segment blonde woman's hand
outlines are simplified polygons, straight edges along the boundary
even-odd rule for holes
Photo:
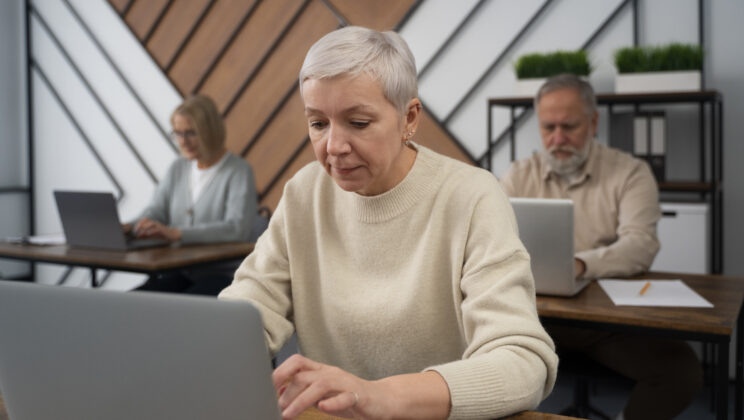
[[[147,218],[143,218],[138,221],[134,227],[134,235],[138,238],[158,238],[165,239],[171,242],[175,242],[181,240],[181,231],[178,229],[168,227],[156,221]]]

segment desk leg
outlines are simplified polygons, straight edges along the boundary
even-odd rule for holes
[[[97,276],[97,269],[93,267],[90,268],[91,274],[91,285],[93,288],[97,288],[98,287]]]
[[[743,384],[744,380],[744,330],[742,329],[744,326],[744,308],[740,309],[737,321],[736,355],[735,384],[735,409],[734,418],[737,420],[741,420],[744,415],[744,409],[742,401],[744,394]]]
[[[728,420],[728,383],[729,349],[730,341],[726,340],[717,343],[718,350],[717,377],[717,390],[716,401],[717,405],[716,414],[716,418],[720,420]]]

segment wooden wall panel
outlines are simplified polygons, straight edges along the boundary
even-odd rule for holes
[[[336,9],[350,24],[354,25],[363,26],[382,31],[393,29],[401,20],[416,2],[416,0],[328,0]]]
[[[256,0],[219,0],[210,10],[209,14],[202,23],[182,53],[177,59],[168,75],[180,92],[184,95],[192,93],[197,83],[226,43],[246,15],[252,8]]]
[[[297,84],[297,78],[304,56],[311,45],[323,35],[337,27],[338,22],[332,13],[319,1],[313,1],[274,52],[251,84],[244,92],[226,117],[226,125],[228,129],[228,143],[231,149],[238,147],[253,136],[256,131],[269,116],[272,110],[288,89]]]
[[[417,143],[425,146],[437,152],[470,164],[474,163],[472,159],[453,141],[451,136],[439,126],[433,117],[425,109],[420,119],[419,126],[412,140]]]
[[[209,5],[209,0],[175,0],[164,16],[148,42],[146,46],[148,50],[161,68],[165,68],[170,62],[179,47],[191,30],[198,22],[199,17]]]
[[[126,11],[129,4],[131,0],[110,0],[110,3],[117,12],[117,13],[121,14],[125,12]]]
[[[312,148],[310,142],[307,142],[298,156],[293,160],[284,173],[272,189],[263,195],[260,203],[267,206],[272,209],[275,209],[282,195],[284,186],[294,174],[307,164],[315,160],[315,156]]]
[[[200,92],[210,95],[218,105],[219,109],[224,109],[237,93],[236,91],[254,71],[262,58],[269,52],[270,47],[289,23],[291,18],[300,8],[303,4],[303,0],[271,0],[260,3],[248,22],[244,26],[208,78]]]
[[[307,126],[303,111],[304,105],[298,90],[280,111],[249,151],[245,158],[254,163],[254,167],[257,189],[261,192],[265,191],[268,183],[282,167],[286,161],[289,153],[294,150],[304,141],[308,134]]]
[[[164,71],[179,91],[185,96],[197,90],[213,97],[224,114],[227,127],[227,147],[233,152],[244,156],[253,166],[262,203],[273,209],[279,201],[285,183],[297,170],[314,159],[312,148],[306,140],[307,132],[297,81],[300,66],[309,47],[323,35],[345,24],[361,25],[384,31],[396,27],[417,4],[419,0],[308,0],[254,0],[113,0],[109,0]],[[470,163],[471,159],[450,134],[437,123],[436,118],[425,111],[414,140],[439,152]],[[183,49],[175,56],[184,39]]]
[[[153,27],[161,13],[168,4],[168,0],[135,0],[130,8],[126,16],[126,22],[140,41],[144,40],[147,35]]]

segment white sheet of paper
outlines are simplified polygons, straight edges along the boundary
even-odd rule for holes
[[[599,279],[599,284],[616,306],[651,306],[674,307],[705,307],[712,308],[713,305],[689,287],[681,280],[647,280],[652,284],[642,296],[640,292],[646,282],[642,280]]]
[[[65,244],[65,236],[61,233],[56,234],[52,234],[31,236],[8,237],[4,240],[9,243],[23,244],[40,245],[52,245]]]
[[[66,243],[64,234],[59,233],[57,234],[37,235],[28,237],[28,243],[36,245],[55,245],[62,244]]]

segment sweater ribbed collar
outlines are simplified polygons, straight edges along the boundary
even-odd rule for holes
[[[410,171],[402,181],[390,190],[376,196],[365,196],[352,192],[342,192],[346,197],[346,203],[350,205],[359,221],[365,223],[381,223],[392,219],[402,214],[436,190],[441,172],[438,169],[442,162],[433,151],[425,147],[409,142],[417,151],[416,159]]]

